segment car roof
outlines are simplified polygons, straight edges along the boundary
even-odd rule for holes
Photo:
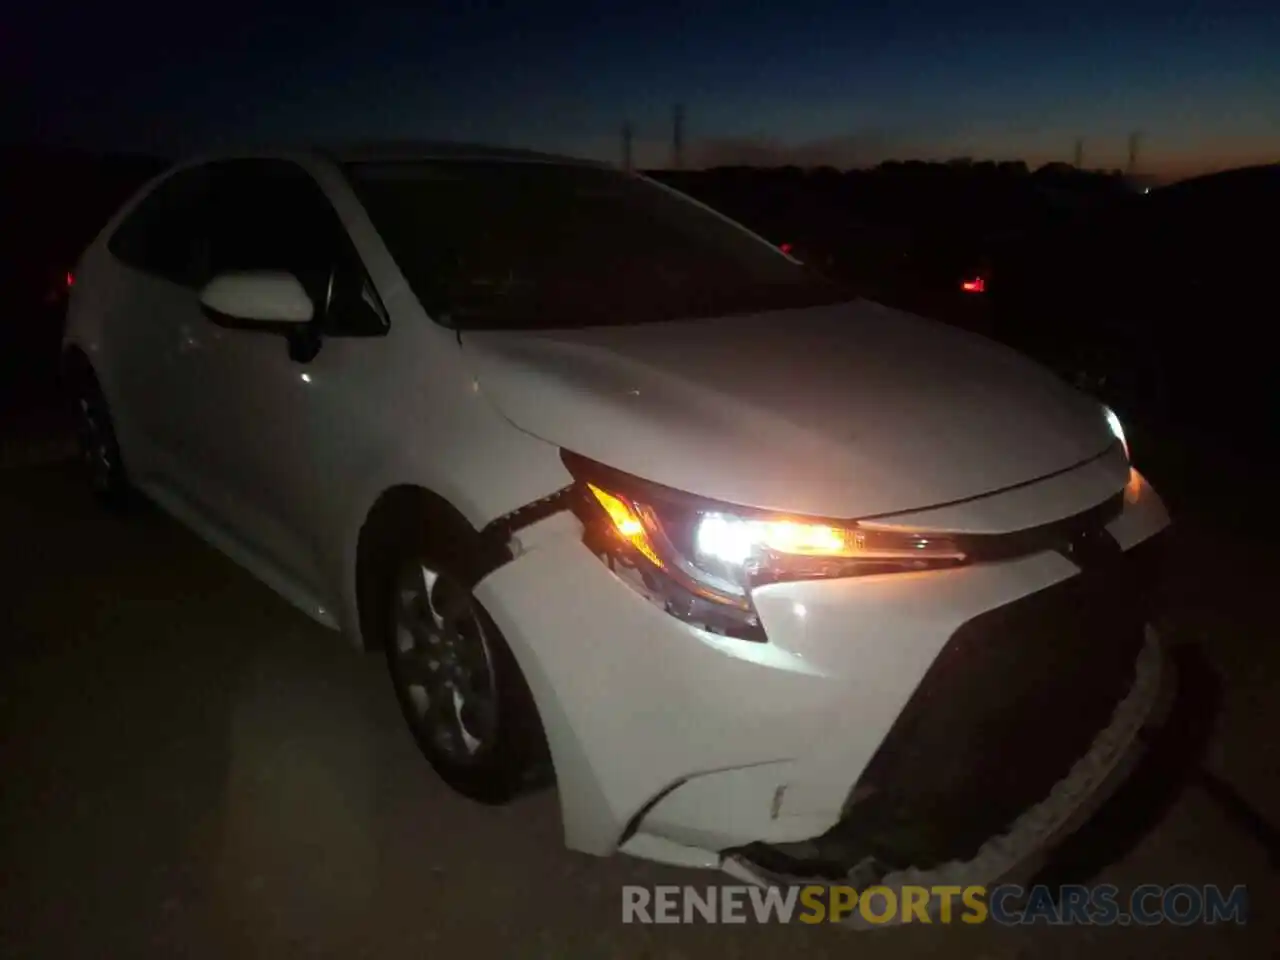
[[[609,166],[598,161],[523,149],[457,142],[400,140],[396,141],[356,141],[314,146],[313,150],[341,163],[378,162],[404,162],[420,160],[475,160],[548,163],[596,167]]]
[[[538,163],[599,169],[616,169],[614,165],[604,162],[531,150],[447,141],[402,141],[353,141],[333,143],[288,143],[271,146],[246,146],[241,149],[223,148],[189,157],[169,168],[170,172],[185,168],[232,160],[277,158],[299,160],[305,157],[317,158],[339,165],[359,163],[389,163],[439,160]]]

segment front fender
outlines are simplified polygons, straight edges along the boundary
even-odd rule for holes
[[[361,632],[357,583],[358,552],[361,530],[384,494],[396,488],[413,487],[434,495],[453,507],[478,532],[494,520],[561,489],[573,480],[561,462],[557,448],[504,424],[496,435],[467,449],[456,448],[446,456],[427,457],[425,449],[414,453],[402,450],[370,470],[355,491],[344,511],[339,542],[333,550],[340,601],[340,622],[345,633],[360,650],[371,646]],[[510,464],[520,464],[520,470],[512,470]]]

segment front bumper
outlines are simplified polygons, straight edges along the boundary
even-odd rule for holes
[[[1041,800],[1031,805],[981,843],[971,856],[938,863],[924,869],[918,866],[867,874],[854,867],[843,877],[813,876],[768,869],[741,852],[724,855],[720,864],[731,876],[759,885],[851,883],[863,889],[876,884],[897,891],[907,886],[932,887],[943,886],[970,887],[1025,882],[1041,867],[1054,845],[1077,828],[1119,787],[1142,754],[1146,736],[1166,718],[1175,692],[1175,671],[1153,629],[1147,627],[1145,643],[1135,665],[1133,684],[1084,754]],[[867,928],[873,925],[854,912],[844,920],[847,926]]]
[[[567,845],[597,855],[617,850],[689,865],[756,864],[751,853],[821,837],[863,819],[861,787],[892,785],[911,810],[938,809],[938,798],[956,799],[989,757],[1009,757],[1008,749],[985,751],[973,731],[991,728],[992,720],[971,722],[963,762],[939,766],[937,731],[896,744],[917,692],[934,690],[960,710],[983,698],[999,703],[1000,686],[949,684],[944,665],[971,646],[965,627],[1057,587],[1069,592],[1080,568],[1052,549],[951,570],[771,585],[755,592],[755,601],[770,642],[754,643],[707,634],[667,615],[624,584],[582,546],[577,520],[562,513],[521,532],[519,556],[481,582],[476,591],[513,648],[537,702],[556,769]],[[1132,648],[1082,647],[1056,663],[1064,681],[1085,676],[1078,668],[1091,656],[1111,664],[1086,718],[1053,752],[1056,764],[1005,789],[989,820],[957,830],[968,818],[941,818],[952,844],[927,848],[932,863],[958,861],[1046,793],[1088,747],[1132,682],[1142,632],[1138,622]],[[1168,524],[1168,518],[1155,492],[1137,477],[1126,494],[1124,510],[1106,528],[1126,553]],[[1006,632],[1004,675],[1027,682],[1030,650],[1060,651],[1059,641]],[[1041,679],[1059,677],[1051,657]],[[935,745],[913,760],[907,755],[932,741]],[[954,802],[950,810],[975,809],[971,803]]]

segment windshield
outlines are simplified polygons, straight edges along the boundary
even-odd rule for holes
[[[356,163],[346,168],[355,189],[387,247],[425,309],[439,322],[455,328],[526,329],[644,323],[808,307],[850,300],[852,295],[734,224],[664,188],[613,169],[545,163],[476,161]]]

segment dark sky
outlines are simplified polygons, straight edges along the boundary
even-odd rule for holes
[[[221,143],[357,137],[437,137],[509,143],[616,159],[622,118],[634,122],[640,163],[668,160],[672,103],[685,101],[692,163],[761,159],[862,165],[889,157],[1071,159],[1075,137],[1083,137],[1087,165],[1122,165],[1129,131],[1142,130],[1140,161],[1151,173],[1184,172],[1280,157],[1280,2],[1096,2],[1065,4],[979,0],[761,4],[759,0],[681,5],[659,2],[502,4],[452,0],[422,12],[379,11],[373,2],[340,12],[298,2],[278,15],[239,0],[219,4],[175,3],[150,11],[104,1],[94,8],[32,3],[0,26],[6,140],[27,139],[175,152]]]

